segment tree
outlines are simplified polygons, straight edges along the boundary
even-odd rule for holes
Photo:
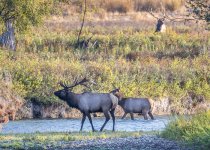
[[[80,47],[81,45],[80,38],[84,24],[85,20],[85,18],[87,10],[87,2],[88,1],[84,0],[84,13],[82,21],[81,27],[78,34],[77,41],[77,45],[76,43],[77,46],[75,47]],[[82,43],[82,48],[84,43],[85,45],[85,43],[86,42]]]
[[[1,36],[0,37],[0,45],[6,48],[10,49],[15,50],[15,33],[22,33],[30,29],[31,26],[35,26],[39,24],[43,21],[43,17],[49,13],[51,4],[52,4],[52,0],[0,0],[0,23],[5,25],[4,26],[4,30],[5,30]]]
[[[198,19],[199,20],[204,20],[208,23],[210,23],[210,1],[208,0],[188,0],[187,3],[187,7],[191,14],[192,16],[193,14],[194,18]]]

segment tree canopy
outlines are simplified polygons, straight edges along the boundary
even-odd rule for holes
[[[27,30],[32,26],[38,25],[39,24],[43,21],[43,17],[49,13],[50,12],[50,8],[52,4],[52,0],[0,0],[0,21],[1,23],[5,23],[9,20],[12,20],[14,28],[19,32],[23,32]]]

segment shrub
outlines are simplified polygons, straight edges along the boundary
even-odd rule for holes
[[[193,116],[189,116],[185,118],[182,117],[177,119],[169,124],[166,128],[165,131],[162,132],[162,136],[170,139],[182,141],[187,143],[188,144],[192,145],[195,149],[209,149],[210,145],[210,111],[203,113]]]
[[[85,76],[98,82],[98,86],[92,86],[93,91],[104,92],[112,91],[114,87],[120,87],[125,96],[130,96],[141,97],[141,96],[154,98],[161,97],[169,97],[175,102],[179,102],[181,97],[185,97],[187,92],[191,91],[197,95],[202,95],[206,100],[210,100],[210,95],[208,91],[210,90],[209,81],[209,74],[208,70],[209,66],[208,52],[202,53],[203,49],[210,45],[203,35],[201,38],[193,33],[186,33],[178,34],[171,30],[164,34],[153,34],[153,31],[142,31],[138,32],[134,29],[114,29],[111,33],[106,29],[96,28],[93,31],[97,31],[91,40],[99,42],[96,47],[85,49],[75,49],[74,45],[76,41],[76,35],[74,31],[64,32],[59,33],[40,30],[43,32],[35,32],[30,36],[18,37],[18,50],[14,53],[0,50],[0,74],[5,71],[9,72],[12,76],[13,82],[13,87],[16,92],[23,97],[30,100],[33,99],[46,104],[60,101],[53,96],[53,91],[59,89],[58,81],[68,81],[70,84],[77,77]],[[82,86],[74,89],[75,92],[81,92],[84,90]],[[84,28],[86,33],[90,33],[90,29]]]

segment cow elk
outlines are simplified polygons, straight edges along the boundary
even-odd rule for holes
[[[117,97],[118,97],[119,100],[118,105],[120,105],[124,111],[124,114],[122,118],[123,120],[129,112],[130,113],[131,119],[134,120],[134,118],[133,114],[136,113],[141,114],[143,115],[145,120],[148,120],[148,118],[147,116],[149,115],[153,121],[154,118],[151,111],[151,103],[149,99],[147,98],[124,98],[123,99],[122,94],[119,89],[114,89],[116,90],[110,91]]]

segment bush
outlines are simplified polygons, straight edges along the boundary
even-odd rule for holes
[[[51,103],[59,102],[59,100],[53,96],[53,91],[60,89],[58,81],[66,81],[70,84],[73,82],[75,77],[85,76],[96,81],[99,86],[92,86],[92,91],[103,92],[112,91],[114,87],[120,87],[125,96],[158,98],[159,97],[168,97],[175,102],[180,102],[180,98],[188,96],[185,94],[192,91],[196,95],[202,95],[206,101],[210,99],[209,73],[208,71],[209,65],[208,52],[202,50],[210,45],[204,36],[200,37],[193,33],[186,33],[178,34],[172,30],[164,34],[153,34],[153,31],[142,31],[138,32],[134,29],[114,29],[111,33],[107,33],[107,29],[93,28],[97,31],[91,41],[92,43],[97,40],[97,47],[93,47],[85,49],[75,49],[76,35],[74,31],[62,32],[61,33],[44,31],[35,32],[29,36],[18,36],[18,48],[16,52],[11,52],[0,50],[0,74],[5,71],[9,72],[12,76],[13,82],[13,89],[21,96],[29,100],[32,99],[46,104]],[[75,92],[81,92],[85,90],[82,86],[74,89]],[[90,33],[90,29],[84,28],[85,33]]]
[[[185,118],[184,117],[176,119],[176,120],[172,122],[166,127],[165,131],[162,132],[162,136],[166,138],[167,138],[184,142],[191,145],[193,148],[198,149],[209,149],[210,145],[210,111],[203,113],[193,116],[189,116]]]

